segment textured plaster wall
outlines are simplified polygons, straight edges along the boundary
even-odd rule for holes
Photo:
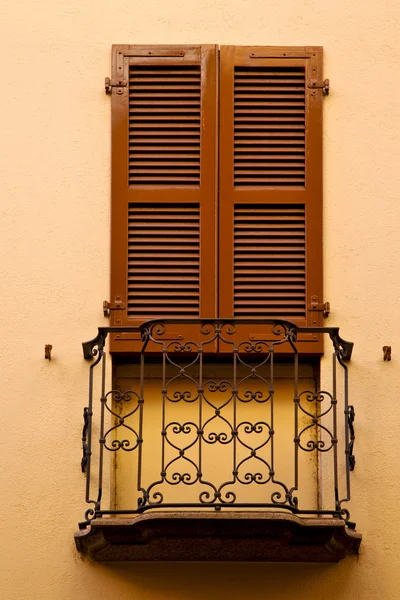
[[[0,17],[2,53],[1,168],[0,174],[1,198],[0,241],[2,329],[1,338],[1,432],[0,436],[2,529],[0,546],[1,596],[7,600],[132,599],[148,600],[220,598],[347,600],[397,599],[400,595],[399,516],[397,511],[400,445],[400,349],[398,345],[400,268],[399,233],[400,212],[399,127],[399,10],[397,0],[372,1],[208,0],[99,1],[87,0],[3,0]],[[340,325],[344,335],[356,343],[351,369],[351,392],[357,411],[357,469],[353,477],[352,514],[364,536],[360,556],[332,566],[198,564],[102,565],[86,563],[74,550],[73,533],[83,513],[84,482],[79,470],[82,408],[86,399],[88,365],[81,358],[80,342],[91,338],[102,319],[101,303],[108,295],[109,267],[109,99],[103,92],[104,77],[110,73],[110,45],[116,43],[185,43],[206,42],[283,45],[319,44],[325,47],[325,76],[331,79],[332,93],[325,101],[325,289],[334,311],[328,322]],[[393,362],[382,362],[382,345],[393,345]],[[45,343],[54,344],[52,363],[43,359]]]

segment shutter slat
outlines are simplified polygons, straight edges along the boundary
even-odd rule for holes
[[[141,175],[148,175],[153,176],[157,170],[157,176],[176,176],[181,172],[185,177],[189,177],[196,174],[198,171],[194,169],[189,166],[182,165],[180,168],[176,167],[172,167],[160,169],[159,165],[149,165],[146,169],[134,166],[129,166],[129,172],[134,174]]]
[[[241,130],[250,132],[257,131],[262,132],[272,130],[287,130],[294,131],[298,130],[304,133],[304,124],[298,124],[282,122],[278,119],[274,122],[266,122],[266,120],[258,120],[254,119],[254,122],[248,123],[244,123],[239,119],[235,119],[235,129],[237,132]]]
[[[277,146],[275,141],[272,147],[264,148],[253,148],[250,150],[247,148],[243,148],[239,147],[235,148],[235,156],[244,159],[245,157],[257,159],[260,158],[259,154],[262,153],[266,159],[270,154],[274,157],[278,156],[280,160],[284,160],[286,157],[289,159],[293,156],[296,160],[303,159],[304,161],[304,157],[298,155],[303,153],[303,149],[299,148],[293,147],[289,149]]]
[[[137,144],[146,143],[157,144],[161,144],[164,146],[167,144],[185,144],[190,143],[194,145],[198,143],[200,135],[196,136],[192,131],[180,130],[169,130],[164,132],[147,130],[145,131],[137,131],[129,134],[129,138]]]
[[[148,282],[155,282],[153,283],[162,282],[163,287],[166,280],[165,276],[166,272],[168,275],[167,282],[182,281],[178,275],[182,272],[178,269],[170,269],[164,268],[162,271],[162,277],[157,269],[145,269],[142,273],[138,270],[133,274],[128,274],[128,285],[132,288],[139,282],[146,282],[146,290]],[[185,269],[185,277],[184,282],[188,282],[198,287],[198,269]]]
[[[301,139],[297,140],[283,139],[279,140],[275,139],[270,139],[266,138],[262,140],[254,139],[250,140],[246,139],[235,140],[235,152],[240,151],[241,148],[246,145],[254,146],[255,145],[260,145],[264,147],[270,145],[276,147],[281,146],[281,152],[284,152],[283,147],[290,145],[289,152],[295,152],[298,147],[302,155],[304,156],[304,141]],[[263,153],[265,159],[268,155],[262,147],[259,151]],[[256,150],[254,147],[250,150],[253,152]],[[271,148],[267,150],[271,153]],[[248,151],[247,147],[244,151]]]
[[[189,113],[187,108],[184,112],[182,109],[178,112],[183,113],[183,115],[172,113],[170,114],[160,113],[160,111],[153,115],[148,113],[147,115],[145,111],[141,111],[140,114],[134,114],[138,111],[131,111],[131,123],[152,123],[153,121],[157,123],[166,121],[167,123],[178,122],[191,122],[198,123],[200,120],[200,114],[197,110]]]
[[[129,185],[140,184],[200,186],[200,151],[201,117],[200,111],[201,89],[201,77],[200,66],[186,65],[155,65],[131,65],[129,71],[129,166],[128,173]],[[195,151],[187,165],[182,154],[188,149]],[[164,158],[168,158],[168,162],[153,162],[160,155]],[[139,154],[140,164],[136,163]]]
[[[171,167],[171,163],[169,160],[168,162],[159,160],[154,160],[154,158],[149,158],[149,160],[145,162],[143,155],[140,160],[135,160],[131,162],[131,168],[140,168],[146,166],[150,168],[168,167],[170,168],[179,169],[174,165]],[[197,166],[197,163],[191,159],[182,161],[185,168],[189,168],[193,166]]]
[[[278,93],[268,93],[267,89],[260,91],[254,88],[248,88],[248,91],[241,91],[235,92],[235,100],[241,101],[256,102],[260,100],[279,100],[296,101],[301,103],[299,104],[304,104],[303,100],[304,94],[304,89],[300,91],[293,92],[293,94],[285,93],[278,92]],[[290,102],[285,103],[290,107]],[[271,92],[274,90],[269,90]]]
[[[160,294],[161,288],[158,288],[158,292],[156,289],[154,292],[149,291],[143,292],[135,292],[135,297],[154,298],[152,303],[158,302],[160,298]],[[193,298],[197,300],[198,294],[196,291],[192,292],[185,291],[180,294],[180,298]],[[162,296],[166,298],[171,297],[176,298],[176,291],[167,292],[162,290]],[[130,301],[135,303],[136,301]],[[137,302],[143,302],[141,300]]]
[[[298,143],[300,139],[305,137],[305,131],[290,131],[286,132],[285,130],[280,131],[276,131],[271,128],[271,131],[267,130],[263,131],[262,128],[256,129],[245,128],[248,130],[246,131],[239,131],[235,127],[235,132],[234,137],[240,140],[241,138],[250,139],[252,143],[254,138],[260,137],[265,138],[289,138],[294,139],[294,143]],[[180,135],[185,135],[185,133],[180,133]]]
[[[160,77],[166,75],[170,75],[174,76],[181,75],[185,76],[196,75],[198,71],[196,66],[185,66],[184,68],[180,68],[179,66],[159,65],[158,64],[157,71]],[[153,66],[146,67],[137,65],[136,68],[141,77],[147,76],[154,77],[154,73]]]
[[[250,97],[247,101],[239,98],[235,98],[235,104],[234,109],[235,111],[240,108],[252,109],[257,110],[262,110],[266,109],[273,112],[280,112],[282,108],[285,114],[290,113],[292,109],[294,112],[305,111],[305,102],[275,102],[271,101],[265,102],[259,102],[263,99],[259,97]],[[264,114],[268,114],[267,112]]]
[[[146,111],[148,107],[150,111],[154,107],[156,108],[153,110],[166,110],[166,111],[174,109],[185,110],[185,107],[200,107],[200,100],[196,99],[183,100],[179,98],[179,97],[175,99],[169,98],[166,100],[165,100],[152,97],[143,99],[136,98],[130,99],[129,105],[132,110],[132,107],[142,107],[139,109]]]
[[[135,123],[135,120],[131,121],[130,130],[135,132],[136,135],[143,135],[149,130],[149,135],[153,134],[153,128],[160,132],[160,135],[165,134],[171,135],[175,133],[179,135],[186,135],[186,133],[179,131],[180,129],[198,132],[198,128],[200,123],[200,118],[195,121],[191,118],[189,119],[183,119],[180,121],[169,119],[167,123],[161,122],[153,122],[150,120],[147,122],[143,122],[143,119]],[[165,129],[167,131],[161,131]],[[192,132],[190,135],[194,135]]]
[[[128,214],[128,295],[127,308],[128,316],[138,318],[145,316],[199,316],[200,241],[200,212],[198,204],[187,204],[157,203],[152,205],[135,203],[130,203]],[[176,229],[171,236],[171,226]],[[166,233],[172,237],[166,239]]]
[[[199,108],[178,107],[166,106],[161,108],[148,106],[138,107],[135,108],[135,105],[131,105],[130,111],[131,117],[131,122],[133,121],[142,119],[146,116],[146,120],[166,120],[177,115],[177,119],[182,115],[188,115],[192,118],[199,118],[200,114]]]
[[[282,123],[291,122],[289,123],[297,122],[301,123],[305,122],[305,116],[275,116],[264,116],[266,115],[260,112],[258,117],[253,113],[252,117],[247,116],[243,116],[239,113],[236,113],[235,119],[235,123],[247,123],[249,127],[261,123]]]
[[[263,75],[267,76],[278,77],[300,77],[298,68],[282,67],[284,68],[276,68],[265,66],[263,69]],[[258,77],[260,72],[258,68],[247,67],[243,67],[237,66],[235,69],[235,74],[240,77]]]
[[[159,306],[157,316],[158,318],[179,317],[179,316],[188,317],[193,316],[193,311],[192,307],[180,307],[172,305],[165,305],[164,310]],[[131,307],[134,313],[136,318],[143,320],[151,319],[154,315],[153,308],[146,307],[144,306],[140,308],[140,311],[132,308],[128,302],[128,311]]]
[[[285,162],[276,162],[272,161],[269,163],[263,161],[257,162],[249,161],[245,161],[241,162],[235,161],[234,165],[238,169],[244,169],[248,168],[253,167],[258,169],[265,168],[273,169],[279,167],[285,167],[283,168],[293,167],[304,168],[305,163],[301,162],[297,162],[292,160],[288,160]],[[239,171],[242,173],[244,171]]]
[[[275,70],[273,67],[259,66],[261,67],[234,67],[234,150],[236,158],[239,152],[248,152],[251,161],[244,165],[235,160],[234,165],[234,184],[242,186],[305,186],[305,71],[304,67],[280,67]],[[285,171],[275,171],[277,154],[269,154],[271,145],[280,152],[280,157],[285,157]],[[290,160],[295,149],[296,159],[301,159],[303,164]],[[260,152],[255,153],[254,145],[261,145]],[[252,145],[251,149],[246,150],[246,145]]]
[[[268,167],[268,171],[260,173],[245,167],[241,166],[238,171],[238,177],[242,177],[246,175],[253,175],[254,178],[258,176],[262,177],[273,175],[289,175],[287,176],[296,175],[301,175],[303,172],[303,170],[298,170],[293,169],[293,165],[287,165],[286,170],[274,170],[274,166]],[[257,167],[258,170],[262,167]],[[292,169],[288,172],[287,171],[288,169]]]
[[[178,158],[184,161],[185,164],[190,164],[197,165],[197,160],[195,155],[189,153],[175,154],[172,157],[168,154],[153,154],[144,152],[143,153],[131,154],[131,164],[141,165],[152,164],[156,162],[160,163],[162,165],[170,165],[172,160],[173,161]]]
[[[304,318],[306,311],[305,284],[306,269],[305,236],[305,205],[273,205],[269,206],[246,204],[236,204],[234,211],[234,254],[233,258],[234,278],[234,316],[255,314],[261,317],[269,317],[277,315],[283,315],[288,318]],[[259,229],[257,235],[253,234],[255,229]],[[246,237],[240,237],[244,231]],[[278,230],[280,237],[275,237]],[[284,230],[286,237],[281,237]]]
[[[288,281],[288,274],[289,273],[285,272],[285,276],[277,277],[268,277],[267,281],[264,276],[266,273],[276,275],[276,271],[272,271],[268,272],[266,270],[263,274],[264,277],[246,276],[242,274],[235,276],[235,280],[237,284],[241,284],[240,289],[244,286],[248,289],[254,285],[257,285],[257,290],[262,285],[267,287],[264,289],[269,289],[270,282],[279,283],[285,284],[283,286],[279,286],[275,289],[286,289],[286,284]],[[290,288],[293,284],[298,285],[305,286],[303,278],[294,277],[290,277]]]
[[[290,97],[295,96],[301,98],[304,91],[304,86],[291,86],[279,87],[279,81],[275,81],[271,83],[267,81],[259,80],[262,84],[258,83],[254,80],[254,85],[240,85],[244,83],[236,78],[235,87],[235,94],[240,95],[243,93],[247,95],[249,93],[255,93],[264,95],[267,94],[275,97],[275,93],[279,93],[280,98],[282,91],[285,96],[283,97]]]
[[[201,156],[198,150],[192,146],[186,146],[182,143],[179,147],[158,149],[153,153],[152,150],[154,150],[154,146],[146,146],[142,144],[132,143],[130,144],[131,156],[133,159],[137,156],[145,158],[157,157],[168,158],[172,160],[180,159],[182,154],[187,155],[189,154],[191,158],[197,158]],[[160,154],[156,154],[157,151]]]
[[[195,176],[191,177],[182,177],[168,176],[166,174],[156,177],[149,176],[143,177],[141,176],[135,177],[136,182],[141,184],[152,183],[150,184],[161,183],[180,184],[185,183],[190,184],[194,182]]]
[[[271,319],[271,317],[291,319],[296,319],[304,317],[304,310],[302,309],[288,308],[279,306],[275,308],[269,308],[268,315]],[[260,318],[265,316],[265,309],[252,306],[246,307],[235,309],[236,316],[244,316],[248,315],[250,309],[253,316],[259,316]]]

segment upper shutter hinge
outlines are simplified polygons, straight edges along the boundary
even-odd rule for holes
[[[124,310],[125,308],[125,303],[118,299],[117,298],[115,302],[103,301],[103,312],[105,317],[109,317],[110,315],[110,311],[113,310]]]
[[[107,77],[105,79],[105,90],[106,94],[111,94],[112,92],[112,88],[116,88],[116,92],[120,95],[123,94],[123,88],[128,86],[127,80],[126,80],[122,78],[115,78],[109,79],[111,78]]]
[[[321,303],[318,302],[318,297],[316,296],[311,296],[311,301],[308,307],[309,311],[316,311],[323,312],[323,315],[325,318],[329,316],[330,312],[330,304],[329,302]]]
[[[324,95],[329,95],[330,88],[330,84],[329,79],[325,79],[324,81],[320,81],[313,79],[311,79],[309,85],[308,83],[308,88],[311,89],[322,89]]]

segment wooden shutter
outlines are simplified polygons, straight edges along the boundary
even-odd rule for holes
[[[122,46],[113,46],[112,71],[112,223],[111,250],[111,313],[113,325],[137,325],[148,319],[160,317],[216,317],[215,244],[216,171],[217,55],[215,46]],[[138,335],[122,334],[112,340],[111,351],[128,352],[139,348],[133,343]],[[190,327],[181,332],[175,325],[171,338],[181,333],[190,340]]]
[[[308,310],[313,296],[322,302],[322,91],[322,49],[318,47],[292,48],[224,46],[220,52],[220,143],[219,152],[220,174],[219,223],[219,315],[225,317],[285,318],[303,326],[322,325],[322,313]],[[319,337],[309,335],[304,338],[307,342],[302,349],[311,353],[322,351]],[[239,329],[240,335],[256,340],[260,333],[250,325]]]

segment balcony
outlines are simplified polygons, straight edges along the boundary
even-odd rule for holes
[[[83,344],[85,358],[92,361],[89,378],[89,400],[84,412],[82,469],[86,477],[86,514],[75,539],[78,550],[97,561],[197,560],[335,562],[358,550],[362,537],[355,529],[347,505],[350,500],[350,475],[354,467],[354,407],[348,403],[348,366],[353,344],[342,339],[337,328],[301,328],[287,321],[251,320],[254,329],[265,332],[254,341],[239,338],[244,320],[164,320],[146,322],[139,328],[102,327],[94,340]],[[113,359],[113,384],[108,388],[106,336],[132,332],[141,334],[141,352]],[[315,334],[325,338],[325,356],[332,361],[331,375],[320,383],[319,365],[298,347]],[[191,340],[170,331],[184,331],[190,324]]]

